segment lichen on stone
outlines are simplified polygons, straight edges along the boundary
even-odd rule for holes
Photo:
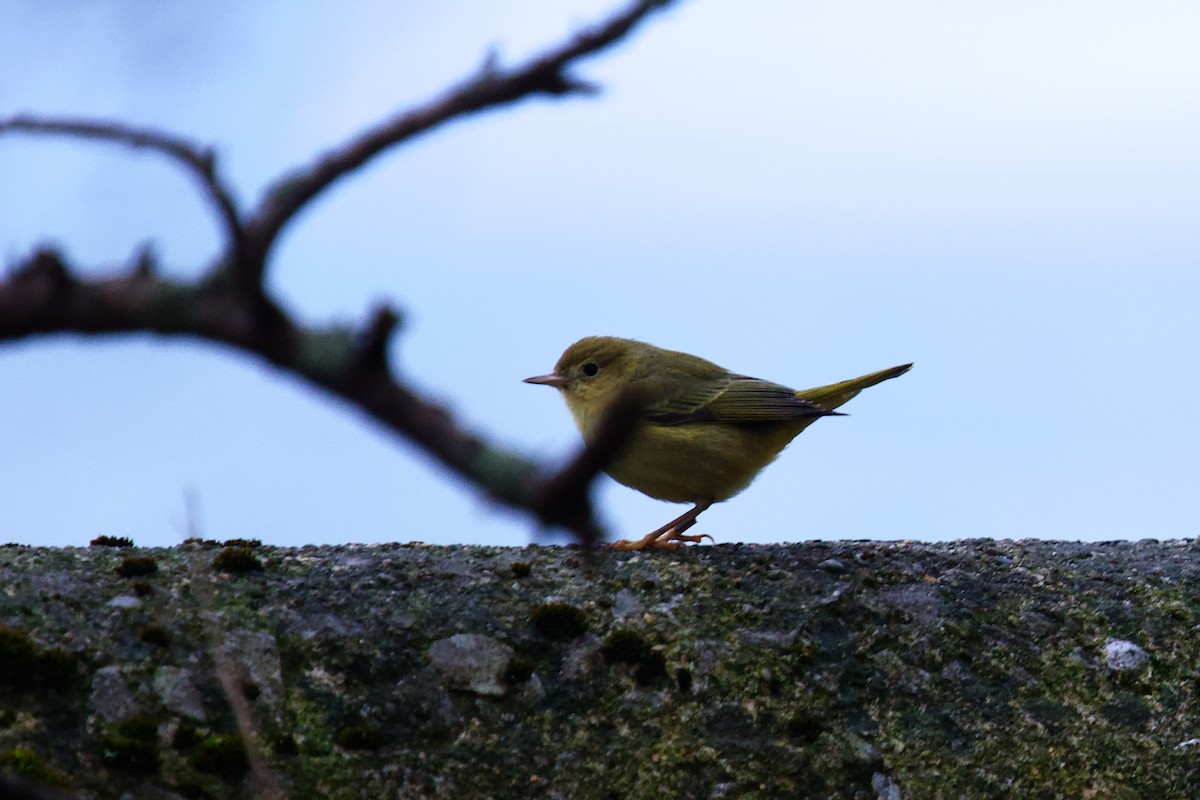
[[[130,586],[113,572],[121,553],[99,549],[0,548],[0,696],[0,751],[27,747],[91,796],[241,797],[244,768],[216,770],[243,751],[213,653],[235,665],[234,689],[246,703],[269,765],[283,776],[291,796],[364,797],[774,798],[1184,797],[1200,780],[1195,709],[1200,706],[1200,545],[1194,542],[1080,543],[976,540],[944,543],[818,542],[782,546],[726,545],[662,554],[597,552],[552,547],[506,548],[399,545],[251,549],[268,568],[251,577],[217,575],[203,603],[196,590],[213,555],[198,546],[140,551],[157,562],[154,589],[129,608],[106,605]],[[531,621],[531,611],[551,603],[569,607],[546,629]],[[171,631],[167,644],[150,646],[140,633],[157,624]],[[64,680],[50,684],[43,675],[55,661]]]

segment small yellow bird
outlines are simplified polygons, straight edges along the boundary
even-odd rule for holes
[[[799,433],[821,416],[842,415],[834,410],[857,395],[860,390],[905,373],[912,365],[906,364],[827,386],[799,391],[775,383],[736,374],[696,356],[660,348],[638,341],[612,337],[587,337],[571,345],[558,360],[553,373],[524,379],[527,383],[549,385],[559,389],[586,443],[593,442],[607,413],[619,402],[635,401],[640,417],[605,471],[619,482],[659,500],[693,503],[692,509],[641,539],[614,542],[615,549],[676,549],[684,542],[699,542],[705,537],[683,535],[704,510],[741,492]]]

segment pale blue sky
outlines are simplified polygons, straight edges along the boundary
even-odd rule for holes
[[[580,67],[607,88],[599,99],[536,100],[460,122],[395,151],[337,186],[289,229],[270,276],[289,308],[306,320],[359,319],[382,297],[407,312],[394,356],[405,378],[451,405],[466,424],[523,451],[562,459],[578,439],[556,393],[519,380],[549,370],[564,347],[586,334],[626,335],[702,355],[738,371],[806,388],[912,360],[913,372],[861,394],[840,417],[816,423],[744,494],[705,513],[696,529],[723,542],[850,538],[1040,537],[1087,539],[1196,537],[1200,314],[1200,102],[1199,7],[1192,3],[694,2],[659,15],[630,40]],[[525,544],[534,534],[528,519],[495,508],[410,446],[290,378],[211,346],[141,337],[102,340],[59,337],[0,346],[0,541],[81,545],[102,532],[167,545],[184,537],[186,494],[197,497],[203,534],[284,544],[401,541]],[[0,1],[0,111],[93,115],[170,129],[218,146],[225,172],[246,203],[283,170],[477,69],[490,46],[508,63],[611,11],[607,2],[102,3]],[[218,229],[187,178],[160,158],[95,144],[0,137],[0,243],[9,262],[52,240],[83,266],[118,263],[149,238],[174,274],[191,274],[215,252]],[[638,537],[681,511],[606,481],[599,496],[613,532]]]

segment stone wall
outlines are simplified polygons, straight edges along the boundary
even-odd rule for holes
[[[436,547],[405,545],[275,548],[248,542],[190,544],[170,549],[0,547],[0,768],[78,798],[324,797],[339,798],[959,798],[1032,797],[1185,798],[1200,784],[1200,545],[1194,542],[1080,543],[972,540],[949,543],[815,542],[781,546],[707,545],[668,555],[553,548]]]

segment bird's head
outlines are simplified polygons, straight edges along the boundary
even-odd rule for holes
[[[552,373],[525,379],[527,383],[549,385],[559,389],[585,439],[593,432],[605,414],[618,400],[637,372],[641,349],[650,347],[636,341],[611,337],[587,337],[571,345],[560,357]]]

